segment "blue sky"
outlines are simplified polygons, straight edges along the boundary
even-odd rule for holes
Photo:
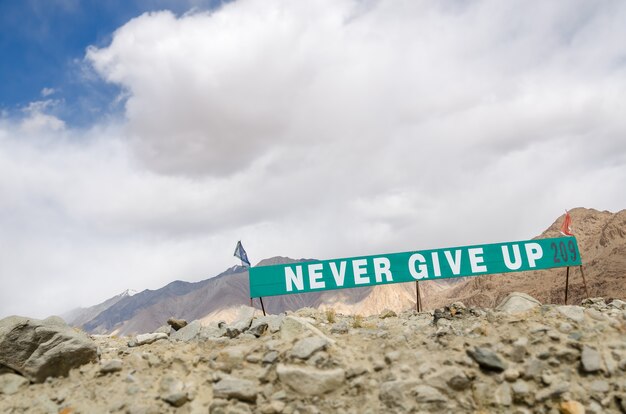
[[[162,10],[170,10],[177,14],[185,13],[192,8],[201,9],[213,8],[220,4],[220,0],[189,1],[166,0],[0,0],[0,109],[14,114],[31,102],[46,98],[57,100],[53,112],[70,125],[85,126],[112,112],[118,114],[122,106],[113,102],[120,91],[119,86],[105,83],[99,76],[88,76],[89,67],[84,64],[85,49],[89,46],[104,47],[110,43],[114,31],[129,20],[146,12]],[[44,88],[50,89],[51,95],[41,96]]]

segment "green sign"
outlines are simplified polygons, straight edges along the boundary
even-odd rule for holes
[[[255,267],[249,268],[250,298],[387,284],[460,277],[544,269],[580,265],[581,259],[575,237],[554,238],[427,250],[388,254],[268,266]]]

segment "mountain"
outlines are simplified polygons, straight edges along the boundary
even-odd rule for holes
[[[602,296],[609,298],[623,296],[626,291],[626,209],[615,213],[583,208],[570,209],[573,233],[577,239],[583,262],[583,269],[590,298]],[[564,303],[564,294],[566,275],[566,268],[558,268],[537,271],[514,273],[503,275],[490,275],[468,278],[462,283],[437,295],[426,298],[425,305],[430,308],[439,307],[454,301],[460,301],[470,306],[492,307],[512,291],[525,292],[545,303]],[[569,281],[568,304],[578,304],[586,296],[582,277],[579,269],[574,267],[570,269]],[[537,238],[547,238],[560,236],[559,230],[564,219],[564,214]]]
[[[195,283],[175,281],[158,290],[146,290],[134,295],[122,294],[93,307],[81,310],[74,319],[66,318],[70,323],[92,333],[113,333],[123,335],[153,331],[172,316],[189,320],[199,320],[204,323],[222,320],[229,322],[234,319],[242,305],[250,305],[247,268],[235,266],[215,277]],[[622,297],[626,291],[626,210],[615,213],[582,208],[570,210],[572,218],[572,229],[578,240],[590,296]],[[419,282],[423,308],[432,309],[460,300],[469,306],[492,307],[512,291],[525,292],[546,303],[563,303],[565,275],[565,268],[464,278],[443,281]],[[308,307],[322,309],[333,308],[337,313],[369,315],[380,313],[384,308],[399,311],[415,307],[416,294],[414,282],[379,286],[269,297],[263,299],[266,312],[273,314]],[[585,295],[579,268],[571,268],[568,303],[579,303]],[[564,216],[561,216],[537,238],[557,237]],[[307,261],[312,259],[294,260],[283,256],[260,261],[259,266]],[[255,298],[253,305],[260,310],[260,302]]]
[[[77,326],[81,326],[92,320],[102,312],[111,307],[124,298],[133,296],[137,292],[133,290],[127,289],[127,290],[99,304],[86,308],[76,308],[61,315],[62,318],[71,324]]]

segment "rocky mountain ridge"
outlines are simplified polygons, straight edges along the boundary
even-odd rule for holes
[[[248,272],[240,266],[234,266],[217,277],[194,283],[177,281],[155,291],[143,291],[131,297],[115,298],[82,312],[81,318],[68,318],[69,323],[92,333],[132,334],[152,331],[171,316],[208,323],[212,321],[232,321],[241,305],[249,305]],[[584,269],[590,295],[612,297],[626,291],[626,209],[617,213],[581,208],[571,210],[573,232],[576,236],[585,265]],[[509,293],[515,291],[524,292],[550,303],[564,303],[565,269],[560,269],[455,279],[454,283],[435,281],[420,282],[422,305],[429,310],[458,300],[473,306],[493,307]],[[389,308],[397,312],[415,307],[416,295],[414,283],[370,287],[300,294],[265,298],[264,303],[267,312],[274,314],[306,307],[333,310],[340,313],[368,316]],[[579,302],[585,297],[580,271],[573,268],[570,277],[569,299],[573,302]],[[557,237],[564,216],[561,216],[538,237]],[[261,261],[258,266],[294,262],[295,260],[283,257],[277,257]],[[260,310],[260,303],[255,299],[254,306]]]

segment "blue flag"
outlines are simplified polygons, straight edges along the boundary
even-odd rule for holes
[[[238,241],[234,254],[235,257],[239,258],[242,262],[242,264],[247,265],[247,268],[251,266],[246,252],[242,245],[241,241]]]

